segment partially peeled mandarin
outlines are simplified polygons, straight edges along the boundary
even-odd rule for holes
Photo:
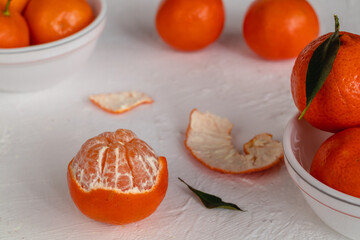
[[[106,132],[99,135],[86,141],[76,155],[68,165],[68,183],[71,196],[75,204],[83,214],[95,220],[112,224],[125,224],[141,220],[154,212],[163,199],[166,193],[168,182],[168,178],[167,163],[165,157],[158,157],[150,146],[146,143],[138,138],[132,131],[124,129],[119,129],[114,132]]]

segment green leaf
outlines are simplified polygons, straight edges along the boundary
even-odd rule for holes
[[[334,62],[338,51],[340,46],[339,21],[337,15],[334,15],[335,23],[335,32],[331,35],[322,43],[317,47],[312,56],[309,62],[306,78],[306,106],[299,118],[300,119],[304,116],[312,101],[318,92],[320,90],[331,71]]]
[[[223,208],[233,210],[245,211],[241,209],[236,205],[232,203],[223,202],[221,198],[218,197],[195,189],[189,185],[183,180],[181,178],[177,178],[186,185],[187,185],[188,188],[198,196],[204,205],[206,207],[210,209],[215,208]]]

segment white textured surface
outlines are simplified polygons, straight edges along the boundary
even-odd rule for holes
[[[280,141],[286,123],[296,111],[291,98],[289,77],[294,60],[275,62],[261,60],[251,53],[245,45],[241,35],[242,19],[250,1],[224,0],[227,16],[225,31],[219,41],[203,51],[191,53],[182,53],[171,50],[160,41],[152,24],[159,0],[136,1],[109,0],[109,14],[106,28],[92,57],[85,68],[71,78],[52,88],[41,92],[16,94],[0,93],[0,239],[206,239],[345,239],[326,226],[311,210],[290,178],[283,164],[263,173],[244,175],[226,175],[209,170],[192,158],[185,148],[183,142],[190,111],[194,108],[226,117],[234,124],[233,135],[235,145],[239,147],[257,133],[270,132]],[[66,176],[67,165],[85,140],[105,131],[112,131],[118,128],[127,128],[132,130],[155,149],[158,154],[168,157],[169,187],[166,197],[155,213],[145,220],[125,226],[112,226],[93,221],[82,215],[73,204],[67,189]],[[321,22],[321,33],[333,31],[333,13],[339,13],[341,29],[360,34],[359,0],[311,0]],[[154,98],[155,102],[121,115],[109,114],[94,106],[88,99],[88,95],[103,92],[135,90],[145,92]],[[221,209],[207,210],[176,177],[181,177],[194,187],[217,195],[246,209],[244,213]]]

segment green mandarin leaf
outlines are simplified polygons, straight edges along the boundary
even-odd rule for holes
[[[309,107],[314,98],[323,85],[325,81],[330,73],[337,54],[340,46],[339,21],[337,15],[334,15],[335,23],[335,32],[331,35],[322,43],[316,48],[309,62],[306,78],[306,107],[301,114],[299,118],[300,119],[302,118]]]
[[[210,209],[215,208],[223,208],[232,210],[245,211],[241,209],[236,205],[232,203],[223,202],[221,198],[218,197],[195,189],[189,185],[183,180],[181,178],[177,178],[182,182],[193,192],[198,196],[205,207]]]

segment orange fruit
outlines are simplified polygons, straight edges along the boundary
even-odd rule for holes
[[[9,4],[3,10],[1,7],[0,18],[0,48],[10,48],[25,47],[29,45],[30,43],[29,31],[28,26],[25,20],[22,15],[18,12],[13,10],[8,10]]]
[[[232,143],[231,132],[233,126],[229,120],[209,113],[203,113],[194,108],[191,113],[188,127],[186,133],[185,146],[195,158],[208,168],[224,173],[240,174],[261,171],[272,167],[280,162],[283,158],[283,148],[281,143],[272,139],[271,135],[266,133],[260,134],[256,136],[244,145],[244,154],[241,154]]]
[[[75,204],[82,213],[95,220],[112,224],[125,224],[141,220],[154,212],[165,196],[168,184],[168,178],[167,163],[165,157],[158,157],[150,146],[138,138],[132,131],[124,129],[119,129],[114,132],[106,132],[88,140],[84,143],[79,151],[69,164],[67,174],[68,184],[71,196]]]
[[[16,11],[20,13],[21,13],[24,9],[29,0],[11,0],[11,2],[9,8],[12,11]],[[6,5],[8,0],[0,0],[0,9],[6,8],[5,7]]]
[[[71,35],[81,30],[93,21],[94,17],[92,9],[86,0],[30,0],[24,14],[30,28],[31,40],[33,44],[40,44],[58,40]]]
[[[111,93],[91,95],[89,98],[91,102],[92,102],[99,107],[104,110],[111,113],[118,114],[128,111],[140,105],[148,103],[153,103],[153,99],[148,96],[144,93],[140,92],[132,91],[131,92],[127,92]]]
[[[356,197],[360,197],[360,162],[359,158],[360,154],[360,128],[349,128],[333,135],[322,144],[318,150],[312,162],[310,174],[317,179],[330,187],[342,192]]]
[[[224,8],[222,0],[163,0],[158,9],[156,17],[156,29],[161,38],[169,45],[176,49],[186,51],[192,51],[204,48],[217,40],[223,29],[225,18]]]
[[[330,73],[321,88],[316,95],[311,103],[304,116],[305,120],[315,127],[325,131],[333,132],[337,132],[347,128],[360,126],[360,116],[357,111],[360,107],[360,91],[358,77],[359,79],[360,59],[360,36],[358,35],[346,32],[340,32],[340,46],[338,51]],[[318,38],[305,47],[296,60],[292,71],[291,80],[291,89],[294,102],[298,109],[302,112],[306,106],[306,76],[309,62],[315,49],[326,39],[332,34],[328,33]]]
[[[243,36],[248,46],[257,54],[265,59],[274,60],[293,58],[297,56],[306,45],[318,36],[319,30],[319,24],[317,15],[311,5],[305,0],[256,0],[248,7],[243,23]]]

